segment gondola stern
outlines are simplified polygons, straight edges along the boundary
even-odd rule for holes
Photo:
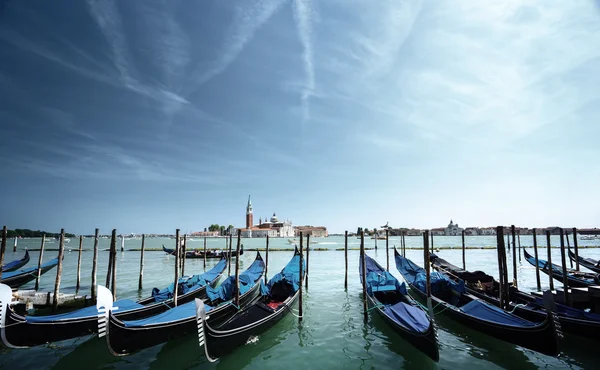
[[[205,355],[209,362],[216,362],[219,358],[212,358],[209,353],[208,348],[206,341],[205,329],[207,324],[206,322],[209,317],[206,313],[204,302],[200,299],[196,298],[195,300],[196,312],[196,317],[198,332],[199,347],[204,347]]]
[[[107,335],[108,329],[108,320],[109,314],[112,310],[118,308],[113,306],[113,296],[109,289],[101,285],[98,285],[97,290],[97,301],[96,306],[98,313],[98,337],[103,337]]]
[[[562,339],[563,341],[564,336],[557,312],[556,305],[553,294],[550,290],[543,291],[543,298],[544,306],[546,310],[548,318],[547,319],[550,323],[552,333],[554,337],[556,345],[556,356],[560,351],[560,346]]]
[[[6,326],[6,317],[10,303],[12,299],[12,290],[9,286],[4,284],[0,284],[0,327],[3,332]]]

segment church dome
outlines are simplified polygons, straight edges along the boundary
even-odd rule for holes
[[[277,223],[278,221],[278,219],[275,213],[273,213],[273,215],[270,220],[272,224],[273,223]]]

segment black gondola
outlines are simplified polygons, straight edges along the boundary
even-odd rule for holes
[[[470,294],[465,292],[464,281],[454,282],[444,275],[435,271],[431,275],[431,283],[432,299],[436,307],[441,306],[444,313],[454,320],[473,329],[502,340],[549,355],[555,355],[559,354],[558,338],[550,311],[543,322],[539,323],[528,321],[488,303]],[[397,269],[401,273],[413,292],[423,299],[426,297],[425,288],[426,273],[422,268],[402,256],[395,249],[395,260]]]
[[[9,304],[13,295],[8,293],[4,285],[0,285],[0,308],[5,315],[0,315],[0,333],[5,346],[13,348],[24,348],[78,337],[97,332],[98,308],[102,305],[99,293],[97,305],[61,314],[42,316],[23,316],[16,313]],[[131,320],[140,319],[158,314],[171,308],[173,304],[172,294],[169,298],[168,292],[173,290],[173,284],[168,288],[160,291],[155,288],[152,296],[136,301],[125,299],[114,302],[114,306],[120,310],[114,313],[122,320]],[[204,274],[181,278],[178,283],[180,291],[185,292],[178,297],[178,303],[182,304],[191,301],[197,297],[206,298],[206,284],[214,284],[220,277],[227,265],[227,260],[223,259],[214,267]]]
[[[492,277],[481,271],[471,272],[458,267],[435,255],[431,255],[432,266],[439,271],[446,273],[450,278],[464,280],[468,292],[486,301],[499,306],[499,283]],[[556,313],[559,319],[562,332],[573,334],[595,340],[600,340],[600,315],[556,303]],[[544,320],[547,315],[542,299],[511,286],[509,290],[510,310],[519,316],[528,320],[538,322]]]
[[[228,256],[228,252],[223,250],[207,250],[206,254],[206,258],[222,258]],[[186,259],[204,258],[204,251],[198,250],[197,249],[190,251],[186,251]],[[163,244],[163,251],[170,255],[174,255],[175,253],[174,249],[165,248]],[[231,251],[231,257],[237,257],[237,251]],[[240,255],[243,255],[244,251],[242,244],[240,251]]]
[[[39,267],[36,266],[25,269],[19,270],[14,270],[10,272],[3,272],[2,277],[1,284],[4,284],[14,289],[19,287],[33,280],[35,280],[38,276],[37,272]],[[53,268],[58,265],[58,257],[45,263],[40,266],[40,276],[51,270]]]
[[[27,249],[26,248],[24,257],[18,260],[12,261],[4,265],[3,265],[1,269],[3,273],[6,272],[10,272],[18,269],[22,267],[27,264],[30,260],[30,257]]]
[[[600,284],[600,276],[596,273],[583,272],[570,269],[567,269],[567,276],[569,287],[588,287]],[[561,266],[553,264],[552,263],[551,270],[552,277],[562,283],[563,281],[563,274]],[[548,262],[545,260],[538,259],[538,266],[542,272],[548,275],[549,273]],[[524,248],[524,257],[531,265],[535,266],[535,257],[531,256]]]
[[[438,346],[435,329],[432,321],[422,308],[409,296],[405,283],[400,284],[396,278],[369,256],[365,255],[368,305],[376,310],[399,335],[409,343],[435,361],[439,360]],[[359,265],[359,273],[362,283],[362,272],[363,264],[361,259]]]
[[[204,303],[196,298],[196,314],[198,327],[199,345],[204,347],[206,358],[213,363],[220,357],[232,351],[236,348],[244,344],[253,337],[259,335],[274,325],[284,317],[287,312],[291,311],[291,307],[298,297],[300,292],[299,287],[302,282],[299,263],[301,256],[297,248],[293,257],[280,273],[271,278],[266,286],[261,284],[262,297],[254,304],[247,307],[233,316],[218,329],[213,328],[209,323],[210,319],[207,315]],[[302,276],[306,268],[303,260],[302,262]]]
[[[119,356],[128,355],[138,351],[197,331],[195,302],[188,302],[157,315],[138,320],[125,321],[118,318],[110,310],[106,334],[107,344],[110,352],[114,355]],[[217,327],[239,310],[233,303],[233,297],[235,282],[235,276],[229,276],[222,284],[215,288],[211,287],[207,288],[207,305],[210,316],[208,323],[213,327]],[[264,274],[265,265],[261,255],[257,252],[256,258],[246,271],[240,274],[240,294],[239,309],[255,302],[260,292],[260,283]],[[107,316],[100,316],[99,321],[105,321]]]
[[[570,259],[574,262],[579,262],[579,264],[592,271],[596,273],[600,274],[600,261],[589,258],[585,258],[581,256],[577,256],[572,252],[570,248],[569,247],[568,251]]]

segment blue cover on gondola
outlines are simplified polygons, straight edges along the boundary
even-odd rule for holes
[[[227,261],[224,257],[221,261],[210,270],[204,273],[187,278],[182,278],[178,280],[178,294],[183,294],[199,289],[209,283],[222,273],[226,266]],[[173,298],[174,285],[172,282],[168,287],[161,290],[157,288],[153,288],[152,293],[152,297],[154,297],[156,302],[161,302]]]
[[[142,319],[126,321],[123,322],[126,327],[142,327],[146,325],[161,324],[191,318],[195,318],[196,310],[195,302],[194,301],[175,307],[157,315]],[[204,305],[206,312],[208,312],[214,308],[206,304]]]
[[[596,314],[591,312],[587,312],[581,309],[574,308],[567,306],[563,304],[556,304],[556,313],[560,316],[564,316],[572,318],[588,320],[600,322],[600,314]],[[533,307],[538,309],[540,308],[544,309],[544,302],[542,298],[536,298]]]
[[[425,270],[411,261],[397,254],[395,258],[397,268],[401,273],[407,282],[422,292],[426,293],[426,274]],[[451,290],[457,294],[461,294],[465,292],[465,288],[464,281],[461,280],[459,283],[455,283],[446,276],[438,272],[431,272],[430,275],[432,294],[435,295],[439,293]]]
[[[273,276],[266,285],[269,293],[273,285],[281,281],[285,281],[290,284],[293,288],[294,292],[299,289],[300,280],[299,267],[300,254],[295,254],[287,265],[283,268],[281,272]],[[306,265],[305,260],[302,260],[303,275],[306,269]],[[261,286],[261,292],[263,291]]]
[[[243,272],[239,275],[240,287],[240,295],[244,294],[252,288],[257,280],[262,276],[265,266],[264,261],[257,259]],[[232,299],[233,297],[235,282],[235,276],[230,276],[221,284],[215,288],[209,286],[206,291],[208,298],[212,301],[220,300],[225,301]]]
[[[98,310],[96,306],[91,306],[66,313],[53,315],[39,316],[26,316],[27,322],[34,323],[38,323],[53,322],[63,320],[77,319],[78,318],[94,317],[98,315]],[[118,307],[113,311],[118,312],[144,307],[132,300],[126,299],[122,300],[118,300],[113,303],[113,307]]]
[[[523,327],[533,327],[539,324],[532,322],[523,319],[513,314],[507,312],[499,308],[481,300],[476,299],[459,308],[464,312],[475,317],[492,322],[508,325]]]
[[[2,276],[2,280],[3,280],[14,277],[19,275],[32,274],[37,274],[37,270],[38,268],[39,267],[35,266],[34,267],[30,267],[26,269],[15,270],[13,271],[7,272],[3,272]],[[43,270],[48,268],[49,267],[53,267],[57,265],[58,263],[58,258],[55,258],[42,264],[40,267]]]
[[[383,310],[387,315],[404,326],[418,332],[425,332],[429,329],[430,323],[430,319],[427,315],[421,308],[401,302],[394,305],[386,305]]]

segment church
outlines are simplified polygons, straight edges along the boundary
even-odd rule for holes
[[[295,233],[292,222],[288,220],[284,221],[280,221],[276,215],[276,213],[269,219],[265,217],[264,220],[260,217],[258,225],[254,225],[253,220],[253,210],[250,197],[249,195],[246,211],[246,228],[240,229],[241,237],[253,238],[268,237],[294,237]]]

